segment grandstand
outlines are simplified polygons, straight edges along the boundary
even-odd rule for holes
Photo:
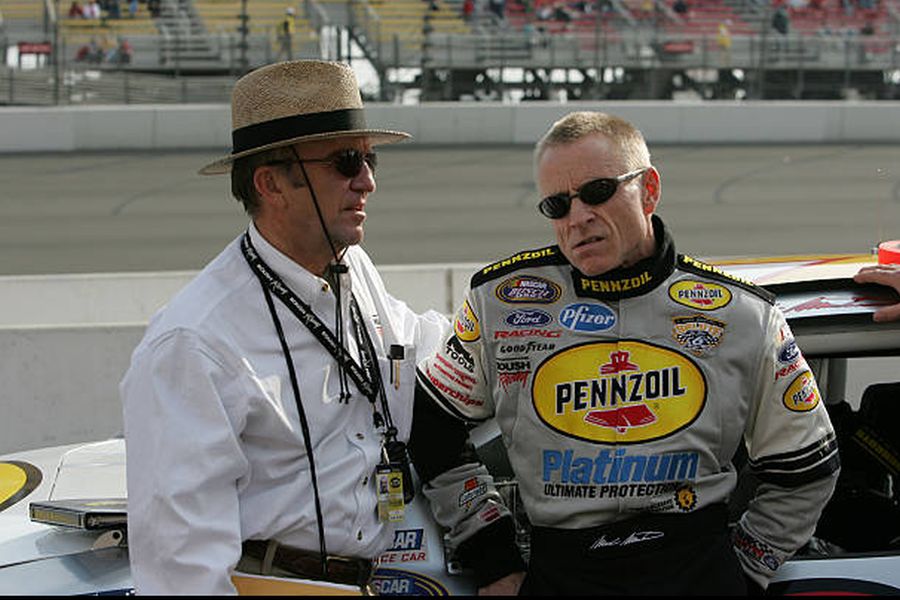
[[[92,65],[101,69],[126,69],[172,75],[234,75],[284,57],[316,57],[349,61],[353,42],[381,79],[380,98],[388,101],[410,88],[423,88],[423,99],[494,98],[656,98],[900,98],[900,0],[506,0],[498,13],[496,0],[479,0],[474,13],[462,18],[462,0],[143,0],[136,15],[128,15],[128,0],[102,0],[106,8],[102,19],[55,18],[50,6],[66,7],[66,0],[0,0],[7,44],[52,39],[58,25],[60,61],[71,67],[77,50],[93,40],[107,47],[126,37],[134,47],[134,61],[127,65]],[[288,8],[295,9],[289,47],[279,32]],[[788,18],[787,34],[772,27],[773,15],[782,8]],[[157,2],[158,9],[150,12],[147,2]]]

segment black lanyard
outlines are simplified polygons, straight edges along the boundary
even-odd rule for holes
[[[372,403],[376,428],[388,427],[385,433],[388,442],[396,438],[397,431],[393,424],[373,343],[362,321],[361,312],[355,298],[351,294],[350,311],[355,333],[360,350],[362,365],[358,364],[343,345],[338,342],[335,336],[304,301],[300,299],[262,259],[253,247],[248,231],[244,233],[241,244],[241,249],[246,260],[264,288],[277,296],[284,304],[348,373],[364,396]],[[377,410],[376,404],[379,400],[384,417]],[[338,305],[335,310],[342,310]]]

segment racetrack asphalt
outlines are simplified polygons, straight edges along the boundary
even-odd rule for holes
[[[220,149],[187,152],[143,151],[0,155],[0,275],[179,270],[198,270],[246,227],[247,217],[231,197],[228,176],[202,177],[195,171],[223,153]],[[900,238],[900,144],[725,146],[652,146],[653,162],[662,174],[662,200],[658,211],[672,229],[679,251],[702,257],[812,253],[868,252],[880,241]],[[522,249],[553,243],[550,223],[536,212],[530,146],[435,147],[400,145],[379,148],[378,191],[369,199],[365,246],[378,265],[459,262],[487,263]]]

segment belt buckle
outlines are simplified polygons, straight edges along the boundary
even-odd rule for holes
[[[331,575],[331,568],[332,564],[342,567],[354,573],[355,577],[354,583],[361,586],[365,586],[368,582],[371,576],[371,568],[363,569],[364,562],[360,560],[341,556],[331,555],[325,556],[325,569],[327,574]]]

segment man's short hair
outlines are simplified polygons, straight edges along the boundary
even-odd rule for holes
[[[235,160],[231,170],[231,187],[234,198],[243,204],[245,212],[251,217],[256,217],[260,207],[260,200],[253,181],[254,172],[258,167],[280,161],[291,161],[295,158],[290,147],[281,147],[270,150],[249,155]],[[284,164],[285,169],[292,167],[290,162]]]
[[[624,157],[629,170],[651,165],[650,154],[643,135],[636,127],[626,120],[616,116],[601,112],[587,111],[577,111],[569,114],[555,122],[536,144],[534,155],[534,165],[537,166],[545,151],[551,147],[568,145],[594,134],[601,134],[618,146]]]

